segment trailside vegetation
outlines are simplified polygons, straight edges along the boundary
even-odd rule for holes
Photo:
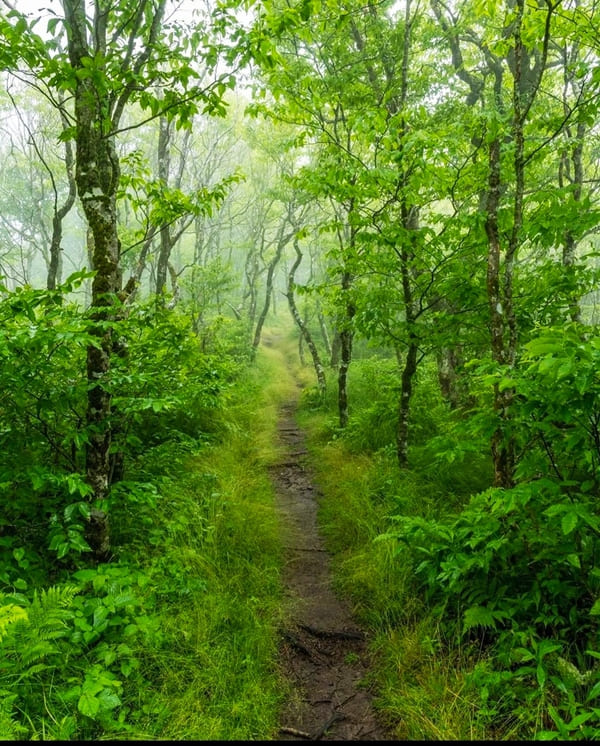
[[[130,364],[112,368],[120,445],[127,457],[124,478],[114,484],[105,507],[110,512],[113,552],[106,562],[91,563],[84,533],[89,507],[81,444],[85,442],[86,385],[84,359],[89,335],[77,308],[65,299],[65,285],[51,291],[25,290],[0,302],[3,325],[1,356],[2,406],[6,417],[2,435],[1,626],[2,738],[19,740],[121,738],[257,739],[271,736],[284,689],[274,665],[281,606],[279,526],[266,466],[273,460],[273,431],[281,381],[268,392],[264,382],[273,376],[273,365],[261,358],[253,371],[232,342],[202,352],[185,315],[147,303],[134,306],[118,333],[128,344]]]

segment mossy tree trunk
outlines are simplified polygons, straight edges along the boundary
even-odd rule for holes
[[[88,397],[86,419],[88,438],[86,450],[86,478],[92,490],[91,499],[93,503],[86,537],[97,560],[106,560],[110,555],[110,537],[107,513],[98,506],[108,495],[111,472],[111,404],[112,396],[109,377],[115,340],[111,323],[116,318],[122,281],[116,202],[120,175],[120,166],[115,144],[115,133],[123,111],[135,88],[135,76],[140,74],[150,56],[158,34],[164,10],[165,0],[152,5],[146,2],[132,15],[129,39],[132,51],[144,19],[144,9],[153,9],[154,17],[147,31],[144,50],[134,59],[126,58],[127,65],[123,72],[133,72],[130,82],[124,85],[121,81],[112,90],[106,67],[108,10],[97,5],[91,28],[84,0],[63,0],[68,42],[69,63],[75,77],[73,89],[76,132],[75,179],[78,194],[88,225],[94,274],[92,289],[89,331],[94,340],[87,348]]]

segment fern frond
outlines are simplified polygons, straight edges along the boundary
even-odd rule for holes
[[[0,607],[0,642],[5,638],[9,627],[17,622],[24,622],[28,621],[28,615],[26,610],[15,604],[9,604]]]
[[[65,635],[68,629],[67,622],[75,616],[70,607],[74,597],[80,589],[72,584],[64,586],[53,586],[39,592],[35,592],[31,605],[28,610],[29,622],[31,627],[35,629],[37,638],[43,640],[57,639]]]
[[[41,641],[31,644],[31,640],[30,643],[26,649],[19,650],[22,665],[25,667],[30,667],[47,656],[52,654],[58,652],[57,648],[48,642],[46,641]]]

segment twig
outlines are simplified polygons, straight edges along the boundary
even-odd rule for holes
[[[282,635],[287,642],[294,648],[308,657],[312,659],[313,655],[312,652],[294,635],[290,632],[286,631],[282,631]]]
[[[290,727],[282,727],[278,729],[280,733],[291,735],[310,740],[313,740],[310,734],[306,732]]]
[[[355,697],[357,696],[358,692],[354,692],[354,693],[347,697],[341,702],[337,705],[338,708],[342,708],[351,700]]]

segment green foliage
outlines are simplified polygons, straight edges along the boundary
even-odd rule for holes
[[[283,690],[274,672],[280,603],[278,523],[261,445],[274,437],[274,407],[261,397],[264,375],[245,387],[239,383],[240,364],[221,347],[218,355],[204,353],[185,316],[143,304],[132,308],[129,317],[114,324],[129,354],[115,361],[110,384],[120,387],[113,414],[126,456],[126,478],[112,486],[109,502],[114,552],[120,560],[90,568],[76,557],[86,549],[78,544],[90,508],[82,475],[71,473],[64,477],[65,493],[51,504],[58,508],[38,531],[47,533],[51,553],[62,561],[51,563],[43,545],[33,544],[27,532],[3,534],[0,563],[4,583],[16,591],[0,598],[0,738],[90,740],[109,737],[126,738],[256,739],[272,733]],[[39,494],[45,496],[52,482],[39,476]],[[62,584],[47,587],[49,567]],[[46,474],[38,463],[26,465],[34,474]],[[57,381],[64,373],[58,365],[51,372]],[[26,525],[28,506],[24,504],[21,521]],[[40,462],[46,451],[31,452]]]
[[[221,354],[204,352],[185,315],[158,307],[152,302],[133,307],[125,320],[119,323],[117,330],[122,336],[126,354],[115,358],[110,382],[114,390],[114,404],[119,420],[119,446],[136,456],[143,449],[162,443],[166,440],[201,441],[214,429],[215,410],[221,408],[223,396],[239,368],[235,360],[224,349]]]
[[[395,526],[377,539],[394,542],[402,568],[410,565],[416,593],[422,593],[446,640],[462,645],[478,641],[488,654],[485,662],[475,667],[467,680],[482,695],[481,721],[488,727],[509,727],[510,718],[519,718],[518,733],[535,732],[542,739],[597,737],[599,710],[595,707],[598,690],[597,644],[600,579],[596,564],[600,538],[600,516],[597,509],[598,419],[598,336],[594,327],[564,326],[540,330],[525,346],[520,368],[485,375],[499,386],[514,389],[513,416],[506,431],[522,454],[516,471],[517,485],[510,489],[492,489],[474,496],[459,512],[442,517],[398,515],[392,518]]]
[[[54,555],[57,560],[72,561],[90,550],[83,536],[90,509],[88,500],[91,490],[85,479],[85,447],[89,440],[86,412],[87,401],[86,350],[98,340],[88,333],[89,320],[75,304],[67,302],[67,297],[88,274],[77,273],[55,292],[23,288],[0,299],[0,362],[0,489],[4,505],[0,543],[0,579],[7,585],[23,591],[32,582],[39,582]],[[125,318],[110,323],[113,335],[118,336],[121,354],[115,355],[107,384],[113,393],[113,450],[123,452],[126,470],[147,449],[175,442],[188,449],[214,435],[218,427],[215,413],[222,407],[224,396],[239,368],[225,346],[205,353],[186,316],[149,303],[134,305]],[[145,486],[143,475],[138,486],[131,480],[116,484],[109,501],[121,500],[131,505],[145,500],[153,506],[156,488]]]
[[[351,414],[348,425],[343,434],[344,438],[356,452],[377,450],[394,444],[396,437],[398,403],[400,386],[397,360],[374,357],[366,359],[354,361],[350,369],[349,378],[349,388],[352,405]]]
[[[515,433],[523,453],[517,474],[520,479],[527,479],[542,471],[561,484],[566,493],[598,494],[597,469],[600,462],[599,410],[598,397],[600,391],[597,372],[600,361],[600,339],[596,327],[583,327],[574,324],[542,329],[525,345],[522,369],[515,381],[517,399],[515,403],[516,414]]]
[[[570,513],[557,509],[560,491],[542,479],[510,490],[492,490],[472,498],[468,506],[457,516],[438,521],[398,516],[395,520],[399,527],[381,538],[395,537],[415,558],[415,578],[421,583],[427,599],[442,616],[450,637],[463,636],[474,628],[486,628],[486,639],[494,639],[501,630],[532,629],[540,636],[584,641],[590,639],[597,627],[589,611],[599,588],[593,561],[597,548],[597,520],[590,511],[590,505],[577,505]],[[581,522],[580,531],[575,531],[573,522],[564,517],[572,514]]]
[[[77,307],[65,299],[89,275],[78,273],[73,275],[57,291],[43,291],[25,288],[4,295],[0,303],[0,386],[3,392],[0,398],[0,488],[3,504],[0,575],[4,584],[24,590],[28,578],[37,579],[44,564],[43,549],[46,544],[61,557],[72,551],[77,553],[89,549],[82,538],[83,522],[87,514],[81,503],[91,492],[81,475],[84,470],[83,451],[88,438],[85,422],[87,384],[85,378],[85,359],[87,346],[97,344],[87,331],[88,322]]]

